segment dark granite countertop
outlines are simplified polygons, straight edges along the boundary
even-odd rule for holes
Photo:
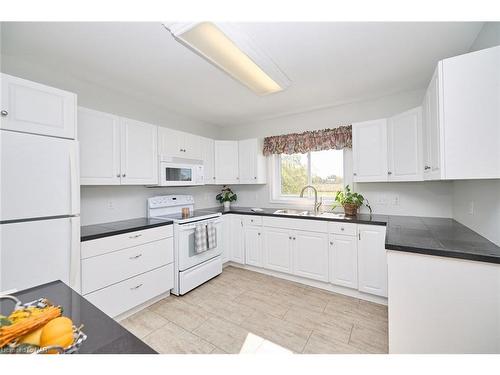
[[[157,354],[154,350],[115,321],[85,299],[61,281],[56,281],[22,291],[14,294],[17,297],[24,303],[32,301],[43,297],[48,298],[52,303],[63,306],[63,315],[69,317],[73,322],[75,326],[84,325],[83,331],[87,335],[87,339],[82,345],[79,352],[81,354]],[[0,313],[7,316],[12,310],[14,305],[12,301],[4,300],[0,300]]]
[[[171,225],[173,221],[162,220],[151,218],[147,218],[143,217],[120,221],[90,225],[81,227],[81,241],[87,241],[110,236],[157,227],[167,225]]]

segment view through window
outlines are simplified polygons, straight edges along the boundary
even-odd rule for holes
[[[307,185],[313,185],[318,191],[318,196],[333,199],[337,191],[343,189],[344,185],[343,160],[343,150],[327,150],[323,151],[316,151],[303,154],[295,154],[289,155],[283,154],[279,156],[281,197],[298,197],[302,188]],[[314,194],[308,189],[306,196],[311,196]]]

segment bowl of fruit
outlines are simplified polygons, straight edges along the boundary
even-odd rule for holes
[[[39,299],[28,303],[22,304],[20,300],[14,296],[0,296],[0,299],[11,299],[15,304],[14,309],[10,315],[6,316],[0,315],[0,354],[70,354],[78,352],[81,346],[87,337],[82,330],[83,326],[75,327],[70,318],[63,316],[63,311],[61,306],[56,306],[45,298]]]

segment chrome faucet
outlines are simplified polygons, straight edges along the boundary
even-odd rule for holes
[[[306,189],[312,189],[314,192],[314,200],[315,198],[314,205],[314,210],[315,214],[317,214],[322,204],[322,198],[318,203],[318,197],[317,190],[314,186],[310,185],[306,185],[301,191],[300,196],[302,198]]]

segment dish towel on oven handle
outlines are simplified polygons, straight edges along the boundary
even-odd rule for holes
[[[202,223],[204,224],[196,224],[195,227],[195,253],[197,253],[198,254],[208,250],[207,243],[207,228],[206,224]]]
[[[209,222],[206,227],[207,231],[207,242],[208,250],[213,249],[217,247],[217,235],[215,223]]]

